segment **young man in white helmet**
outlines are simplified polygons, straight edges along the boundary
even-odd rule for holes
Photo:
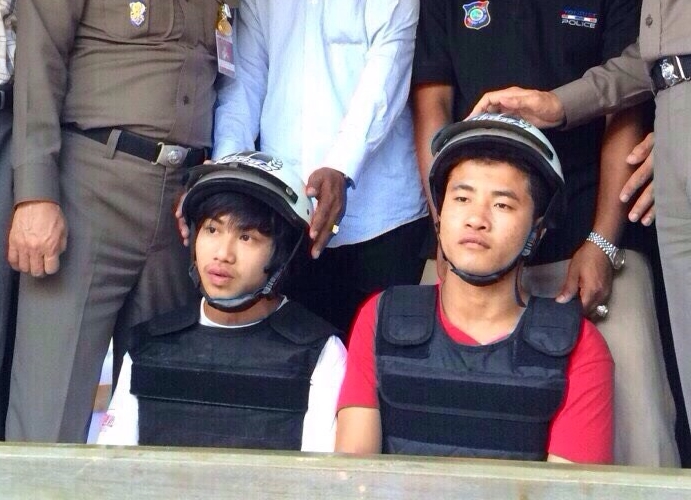
[[[154,319],[136,327],[113,400],[103,423],[98,443],[203,446],[333,451],[335,431],[335,406],[345,367],[345,350],[334,327],[278,293],[292,257],[300,250],[307,252],[306,234],[313,207],[298,176],[283,166],[280,160],[261,153],[247,152],[226,157],[219,162],[195,167],[190,173],[182,211],[190,227],[193,257],[190,274],[204,297],[199,304]]]
[[[560,195],[564,182],[559,161],[548,139],[527,122],[502,115],[485,115],[448,126],[437,135],[432,146],[435,156],[430,175],[431,197],[439,214],[438,241],[451,270],[437,287],[394,287],[364,304],[352,333],[347,371],[340,394],[336,451],[360,453],[392,453],[605,463],[612,461],[612,385],[613,363],[603,337],[583,315],[578,300],[563,304],[530,296],[519,286],[522,263],[530,258],[561,202]]]

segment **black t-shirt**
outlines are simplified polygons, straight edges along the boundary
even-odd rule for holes
[[[413,72],[413,84],[440,83],[452,85],[455,89],[454,118],[462,120],[485,91],[512,86],[550,90],[580,77],[586,70],[620,54],[624,48],[637,39],[641,0],[422,0]],[[548,263],[569,258],[582,243],[592,228],[599,175],[599,159],[604,119],[597,119],[586,125],[567,131],[550,130],[544,131],[558,152],[566,179],[566,216],[559,217],[559,228],[547,232],[533,263]]]

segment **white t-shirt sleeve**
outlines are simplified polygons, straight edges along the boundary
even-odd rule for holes
[[[124,445],[138,445],[138,402],[136,397],[130,393],[132,361],[127,352],[124,357],[116,389],[111,400],[108,410],[102,421],[100,432],[97,439],[97,444]]]
[[[303,423],[302,444],[301,451],[324,452],[334,452],[336,427],[336,408],[341,385],[345,372],[347,354],[344,345],[337,337],[332,336],[326,343],[321,352],[311,378],[308,406]]]

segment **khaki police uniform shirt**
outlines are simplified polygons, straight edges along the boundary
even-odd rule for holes
[[[19,23],[17,37],[19,49],[15,77],[14,157],[15,203],[31,200],[59,200],[58,161],[61,139],[60,124],[73,124],[82,129],[105,127],[120,127],[150,138],[192,147],[211,147],[213,105],[215,100],[214,82],[217,74],[215,32],[218,4],[215,0],[22,0],[17,2]]]
[[[567,127],[571,128],[587,121],[595,116],[616,111],[651,98],[652,85],[649,73],[653,63],[662,57],[669,56],[691,54],[691,0],[643,0],[638,42],[628,47],[621,56],[610,60],[604,65],[591,69],[580,79],[554,90],[564,106]]]

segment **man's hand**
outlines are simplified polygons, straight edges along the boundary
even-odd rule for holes
[[[549,128],[561,125],[565,118],[563,106],[555,93],[528,89],[517,87],[511,87],[506,89],[486,93],[480,99],[473,109],[470,116],[474,116],[483,112],[496,113],[505,113],[521,117],[540,128]]]
[[[13,269],[39,277],[56,273],[60,266],[59,256],[66,248],[68,231],[65,219],[58,204],[45,201],[19,203],[15,210],[9,235],[8,260]]]
[[[177,221],[178,229],[181,238],[184,246],[189,246],[190,229],[183,215],[182,210],[183,203],[187,194],[187,191],[184,191],[178,199],[175,210],[174,215]],[[206,160],[202,163],[205,165],[215,163],[211,160]]]
[[[608,258],[600,248],[586,241],[576,252],[571,260],[564,285],[556,298],[557,302],[564,303],[569,302],[575,295],[580,293],[580,299],[583,306],[584,315],[597,319],[594,311],[598,305],[606,304],[611,293],[613,274],[611,264]]]
[[[628,203],[636,193],[639,193],[635,203],[629,212],[628,218],[632,222],[636,222],[640,220],[643,225],[648,226],[652,224],[655,218],[655,212],[653,186],[653,157],[654,133],[650,132],[645,139],[635,147],[625,160],[631,166],[639,166],[632,174],[622,189],[620,196],[620,200],[625,203]]]
[[[177,203],[175,211],[175,217],[177,221],[178,229],[180,235],[184,246],[189,246],[190,230],[183,215],[182,210],[183,203],[185,199],[187,192],[183,192],[180,196]]]
[[[313,171],[308,180],[306,194],[317,199],[317,206],[313,215],[309,234],[313,242],[311,252],[312,258],[317,259],[333,234],[332,229],[340,220],[345,209],[346,193],[346,178],[342,173],[332,168],[323,167]]]

